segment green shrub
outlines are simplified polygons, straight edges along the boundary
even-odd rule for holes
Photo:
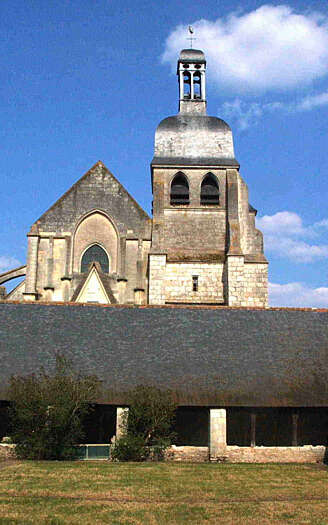
[[[149,458],[159,460],[163,458],[166,448],[170,446],[176,434],[172,430],[173,423],[175,418],[176,406],[171,392],[148,386],[138,386],[129,393],[129,409],[123,418],[123,430],[122,437],[116,441],[112,454],[113,459],[124,461],[141,461]]]
[[[38,373],[25,376],[15,376],[11,378],[9,390],[9,398],[13,402],[10,410],[11,426],[10,438],[16,445],[15,453],[18,457],[28,459],[70,459],[76,457],[77,452],[76,445],[83,440],[82,422],[85,416],[91,409],[90,403],[95,401],[99,393],[99,380],[94,376],[82,375],[74,370],[71,362],[62,355],[57,355],[55,369],[51,375],[42,370]]]
[[[117,440],[112,451],[111,457],[115,460],[122,461],[142,461],[146,460],[149,454],[149,450],[145,448],[143,436],[135,436],[131,434],[125,433],[121,438]]]

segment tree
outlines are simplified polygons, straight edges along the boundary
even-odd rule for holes
[[[16,445],[15,453],[19,457],[29,459],[66,459],[73,458],[76,454],[76,445],[83,441],[83,418],[91,409],[91,403],[97,399],[100,389],[100,380],[95,376],[82,374],[74,370],[72,362],[63,355],[57,354],[54,371],[48,375],[42,367],[40,372],[24,376],[15,376],[11,378],[9,389],[11,429],[10,437]]]
[[[140,461],[147,459],[150,455],[155,459],[162,459],[166,448],[171,444],[176,434],[171,430],[175,419],[176,405],[171,392],[162,390],[155,387],[147,386],[138,386],[129,392],[129,409],[126,413],[123,419],[123,432],[122,437],[115,443],[112,458],[125,461],[129,460]]]

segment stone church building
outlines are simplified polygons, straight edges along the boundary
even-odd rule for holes
[[[153,385],[173,392],[178,405],[175,428],[177,441],[169,454],[179,460],[321,462],[327,455],[328,418],[328,309],[268,308],[268,264],[264,255],[262,234],[255,226],[256,211],[249,202],[247,186],[241,176],[235,156],[231,129],[222,119],[208,116],[206,110],[206,61],[202,50],[188,49],[181,51],[178,61],[179,114],[164,119],[156,129],[154,157],[151,162],[151,179],[153,195],[153,217],[149,217],[102,162],[98,162],[33,224],[28,234],[27,264],[0,274],[0,442],[8,428],[7,384],[12,374],[23,375],[54,367],[56,353],[66,354],[81,372],[98,375],[104,389],[86,427],[86,444],[97,449],[119,435],[122,414],[128,407],[127,391],[137,385]],[[25,276],[25,280],[7,294],[4,285],[13,278]]]
[[[102,163],[98,162],[33,224],[28,234],[27,268],[14,269],[0,276],[0,284],[26,272],[26,280],[7,296],[7,300],[51,302],[70,302],[143,305],[184,304],[206,304],[236,306],[267,306],[267,262],[263,252],[262,234],[255,226],[256,211],[249,203],[247,186],[240,175],[238,162],[235,158],[231,128],[222,120],[206,114],[206,60],[202,51],[191,49],[180,52],[177,69],[179,86],[179,113],[162,121],[157,128],[155,135],[155,151],[151,166],[151,176],[153,196],[153,218],[149,217]]]

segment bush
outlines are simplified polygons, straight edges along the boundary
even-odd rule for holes
[[[10,411],[11,427],[10,437],[16,445],[15,453],[18,457],[28,459],[73,459],[77,454],[76,445],[83,440],[82,422],[85,416],[91,409],[90,403],[94,402],[99,394],[100,383],[96,376],[82,375],[74,370],[71,362],[59,353],[56,357],[55,371],[51,374],[47,374],[42,368],[39,373],[25,376],[15,376],[11,378],[9,390],[9,397],[12,403]]]
[[[135,461],[142,461],[149,458],[154,459],[163,459],[166,448],[170,446],[175,436],[172,427],[175,418],[176,404],[170,391],[164,391],[154,387],[144,386],[139,386],[129,392],[129,409],[123,419],[123,434],[121,438],[116,441],[112,454],[113,459],[124,461],[132,460]]]

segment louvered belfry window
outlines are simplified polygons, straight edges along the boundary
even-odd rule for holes
[[[189,187],[188,182],[185,176],[182,172],[178,172],[175,176],[171,184],[170,203],[174,205],[189,204]]]
[[[88,248],[83,255],[81,262],[81,273],[87,272],[91,263],[96,262],[100,264],[102,272],[109,273],[109,260],[107,255],[104,249],[100,245],[95,244]]]
[[[213,174],[209,173],[204,179],[201,185],[201,205],[215,205],[219,204],[219,189],[217,181]]]

